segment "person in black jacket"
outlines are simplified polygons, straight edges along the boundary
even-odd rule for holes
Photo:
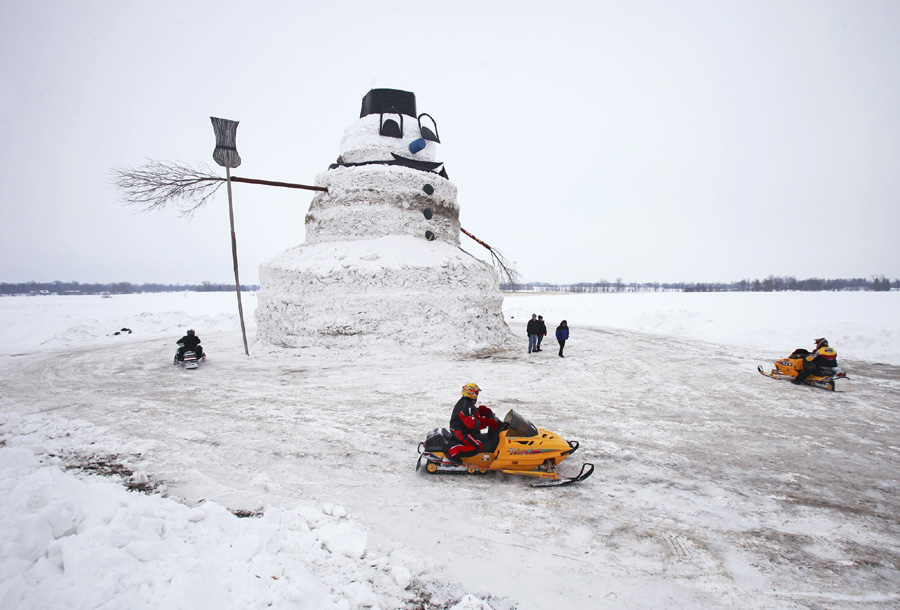
[[[448,457],[452,462],[461,463],[462,457],[470,457],[479,453],[497,437],[499,422],[490,409],[483,405],[476,407],[475,402],[480,392],[480,388],[475,383],[466,383],[462,389],[462,396],[454,407],[450,420],[450,431],[459,442],[448,449]],[[488,428],[489,432],[484,437],[479,431],[484,428]]]
[[[815,339],[816,350],[804,358],[802,369],[792,383],[797,384],[801,384],[811,375],[833,375],[838,367],[837,354],[835,350],[829,346],[828,341],[824,338]]]
[[[539,322],[537,319],[537,314],[532,314],[531,320],[528,321],[526,332],[529,338],[528,354],[536,350],[538,341],[538,334],[540,329]]]
[[[537,343],[535,351],[541,352],[541,344],[543,337],[547,335],[547,328],[544,320],[542,315],[538,315],[538,332]]]
[[[184,351],[193,351],[199,361],[203,357],[203,353],[200,339],[193,329],[189,329],[186,335],[177,341],[179,347],[176,354],[176,360],[181,363],[184,359]]]

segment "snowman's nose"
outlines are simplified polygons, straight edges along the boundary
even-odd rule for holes
[[[427,144],[424,138],[419,138],[412,141],[408,146],[410,153],[415,154],[419,152],[425,148]]]

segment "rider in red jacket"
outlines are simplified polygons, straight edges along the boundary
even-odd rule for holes
[[[448,449],[448,456],[450,460],[459,463],[461,457],[469,457],[480,453],[484,445],[484,440],[481,436],[480,429],[487,428],[495,432],[500,424],[490,409],[484,405],[476,406],[475,402],[480,392],[480,388],[475,383],[466,383],[462,389],[462,396],[453,409],[450,420],[450,430],[459,442]]]

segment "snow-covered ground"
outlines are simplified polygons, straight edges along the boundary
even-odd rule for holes
[[[900,353],[891,349],[900,335],[900,292],[884,293],[656,293],[588,295],[507,294],[503,311],[522,348],[488,354],[428,355],[384,344],[340,351],[313,348],[281,353],[253,342],[255,295],[243,295],[252,357],[244,356],[233,293],[0,298],[0,608],[427,608],[543,610],[553,608],[897,608],[900,604]],[[512,407],[539,425],[582,444],[560,468],[574,475],[585,460],[597,465],[593,477],[576,486],[537,490],[515,476],[430,476],[414,471],[417,444],[430,428],[445,426],[462,384],[470,380],[484,388],[480,400],[502,415]],[[832,393],[768,379],[754,370],[825,335],[854,383],[850,393]],[[174,342],[190,326],[200,334],[210,359],[194,372],[171,366]],[[532,312],[545,315],[550,332],[542,353],[526,354],[525,323]],[[572,328],[565,358],[558,358],[552,329],[564,317]]]

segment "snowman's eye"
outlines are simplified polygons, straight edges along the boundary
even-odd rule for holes
[[[419,114],[418,120],[421,136],[426,140],[440,143],[436,125],[436,123],[432,117],[426,113]],[[423,117],[427,118],[423,125]]]
[[[402,138],[403,130],[403,119],[402,114],[395,114],[399,119],[399,123],[392,118],[385,119],[385,113],[380,113],[380,126],[379,131],[380,135],[389,137]]]

